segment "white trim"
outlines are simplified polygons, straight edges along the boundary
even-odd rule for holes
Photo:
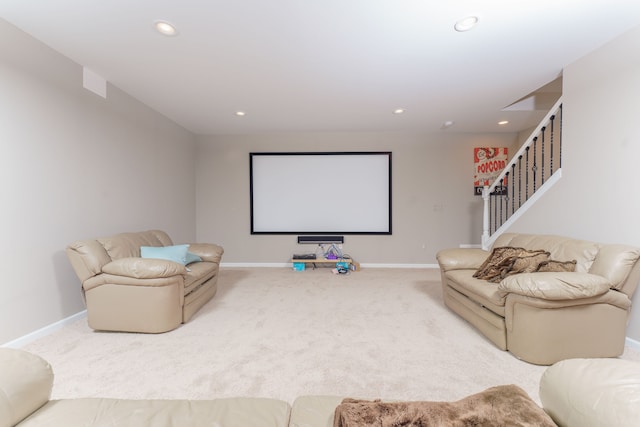
[[[439,268],[438,264],[389,264],[367,263],[361,263],[361,267],[374,268]],[[233,268],[237,267],[241,268],[246,267],[281,267],[292,268],[292,262],[288,262],[286,263],[221,263],[220,266]],[[313,260],[305,260],[303,261],[311,263]]]
[[[558,168],[545,182],[542,186],[537,189],[535,193],[528,199],[498,228],[483,244],[485,250],[488,250],[499,236],[511,227],[519,217],[525,213],[529,208],[562,178],[562,169]]]
[[[51,334],[56,331],[63,328],[66,325],[74,322],[79,319],[86,317],[87,312],[84,310],[75,314],[49,325],[28,334],[24,336],[4,344],[0,346],[0,347],[13,348],[20,348],[38,339]]]
[[[638,341],[628,337],[626,337],[625,344],[628,347],[637,351],[640,351],[640,341]]]
[[[374,268],[435,268],[433,269],[439,268],[437,264],[385,264],[369,263],[361,264],[361,267]]]
[[[506,176],[511,166],[517,163],[517,159],[523,155],[526,151],[528,146],[530,146],[536,136],[542,132],[542,128],[548,126],[552,116],[557,114],[563,102],[562,95],[551,108],[544,118],[539,123],[536,128],[532,131],[530,135],[520,147],[518,151],[513,156],[510,161],[502,172],[494,181],[491,186],[488,187],[488,193],[493,192],[495,188],[500,182],[500,180]]]
[[[293,263],[289,262],[287,263],[221,263],[220,266],[223,267],[229,267],[233,268],[238,267],[291,267]]]

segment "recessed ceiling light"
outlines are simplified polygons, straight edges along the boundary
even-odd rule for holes
[[[469,30],[473,28],[478,22],[478,17],[474,16],[468,16],[456,22],[454,26],[454,29],[459,32],[464,32]]]
[[[398,108],[393,111],[393,114],[403,114],[406,110],[403,108]]]
[[[166,21],[156,21],[154,24],[155,29],[160,33],[166,36],[175,36],[179,33],[178,32],[175,26],[170,23]]]
[[[242,111],[236,111],[235,115],[238,116],[240,116],[241,117],[246,115],[246,112]]]
[[[499,121],[498,124],[499,125],[503,126],[504,125],[508,124],[510,122],[507,120],[501,120],[503,121]]]
[[[455,122],[451,120],[449,120],[442,123],[441,129],[446,129],[454,125]]]

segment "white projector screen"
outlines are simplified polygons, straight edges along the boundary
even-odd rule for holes
[[[391,152],[323,152],[271,153],[250,153],[251,234],[391,234]]]

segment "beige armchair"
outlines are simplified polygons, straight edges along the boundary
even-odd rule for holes
[[[191,318],[216,293],[220,261],[224,250],[219,245],[202,243],[186,245],[191,259],[173,260],[148,257],[141,257],[141,248],[154,249],[153,253],[159,248],[171,249],[176,248],[165,231],[151,230],[142,232],[124,233],[109,237],[74,242],[67,247],[66,253],[81,283],[86,305],[89,326],[96,330],[159,333],[174,329]]]

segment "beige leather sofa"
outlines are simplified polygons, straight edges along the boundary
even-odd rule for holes
[[[165,259],[141,258],[141,247],[159,248],[174,246],[166,232],[157,229],[143,232],[124,233],[109,237],[74,242],[67,247],[66,253],[81,283],[86,303],[89,326],[96,330],[156,333],[170,331],[188,320],[216,294],[220,260],[224,252],[222,247],[214,244],[190,244],[187,251],[201,259],[188,265]]]
[[[541,379],[539,392],[541,401],[546,411],[559,427],[601,427],[605,426],[626,427],[637,427],[640,423],[640,363],[627,360],[626,359],[570,359],[559,362],[546,369]]]
[[[101,427],[129,426],[134,427],[206,426],[243,427],[255,426],[268,427],[288,427],[291,408],[288,403],[280,400],[264,398],[228,398],[208,400],[132,400],[97,398],[87,398],[56,400],[50,400],[54,376],[50,365],[40,357],[20,350],[0,348],[0,427],[86,427],[90,426]]]
[[[278,399],[243,397],[205,400],[134,400],[99,398],[86,398],[50,400],[54,376],[50,365],[39,356],[20,350],[0,348],[0,427],[122,427],[126,426],[139,427],[209,426],[216,427],[333,427],[336,408],[344,398],[336,396],[300,396],[292,404]],[[444,402],[430,402],[442,408],[437,412],[431,411],[399,413],[410,419],[416,416],[424,416],[433,419],[446,418],[457,412],[462,419],[472,419],[478,422],[478,415],[473,414],[474,407],[499,406],[496,413],[504,417],[530,420],[531,415],[536,414],[536,420],[543,418],[550,420],[541,408],[531,400],[523,400],[516,397],[504,403],[506,410],[493,400],[487,398],[474,400],[462,399],[470,404],[453,410]],[[540,427],[539,422],[513,423],[518,425]],[[482,417],[485,421],[489,415],[485,413]],[[436,425],[451,425],[441,422]]]
[[[291,404],[277,399],[242,397],[205,400],[134,400],[99,398],[86,398],[50,400],[54,376],[51,366],[39,356],[21,350],[0,348],[0,427],[124,427],[205,426],[238,427],[333,427],[336,407],[342,402],[343,396],[300,396]],[[637,426],[640,418],[640,363],[616,359],[570,359],[557,363],[546,369],[541,379],[539,394],[545,411],[559,427]],[[520,408],[510,406],[504,415],[512,419]],[[513,425],[533,425],[527,422],[517,423]]]
[[[576,260],[575,272],[533,272],[510,275],[495,284],[472,276],[492,252],[479,249],[461,248],[442,250],[437,255],[441,271],[444,301],[449,308],[471,323],[499,348],[509,351],[519,358],[534,364],[548,365],[567,358],[616,357],[623,352],[628,318],[631,305],[631,298],[640,280],[640,249],[625,245],[603,244],[558,236],[506,233],[498,238],[492,248],[509,247],[548,251],[551,259],[563,262]]]

